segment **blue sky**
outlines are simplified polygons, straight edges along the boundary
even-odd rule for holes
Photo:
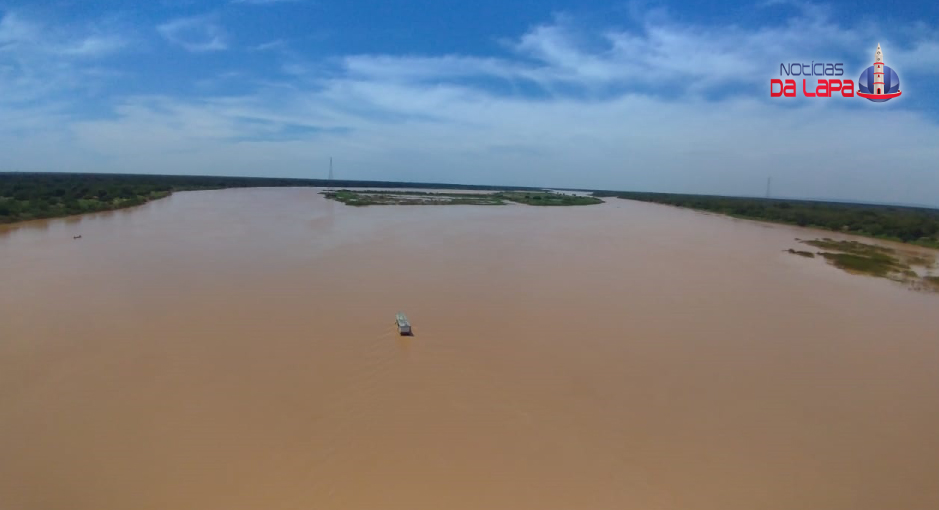
[[[0,1],[0,170],[130,172],[325,177],[330,156],[335,157],[337,177],[348,178],[760,195],[770,174],[775,195],[939,205],[939,57],[939,2],[906,2],[894,9],[883,2],[806,3],[789,1],[723,2],[712,8],[695,1],[666,3],[552,0],[493,1],[159,0],[136,3],[124,1]],[[878,42],[888,62],[899,74],[903,97],[880,105],[857,98],[769,98],[769,79],[779,77],[780,62],[844,62],[846,78],[855,79],[870,62]]]

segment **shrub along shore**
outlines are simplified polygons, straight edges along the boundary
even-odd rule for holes
[[[939,209],[913,207],[791,200],[634,192],[604,192],[594,192],[594,196],[611,197],[664,204],[718,213],[739,218],[760,220],[816,228],[934,248],[939,248]]]

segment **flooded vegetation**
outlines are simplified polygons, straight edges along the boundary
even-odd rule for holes
[[[825,250],[816,253],[831,264],[848,272],[890,279],[898,282],[910,284],[911,288],[927,290],[939,290],[939,286],[935,285],[936,278],[930,272],[939,268],[935,254],[903,250],[875,244],[865,243],[853,240],[836,240],[829,238],[811,240],[796,240],[804,244]],[[789,249],[787,252],[808,257],[814,257],[813,253]]]
[[[793,254],[808,258],[814,258],[815,254],[811,252],[806,251],[796,250],[790,248],[786,252]]]
[[[589,207],[345,207],[312,188],[268,188],[181,192],[131,209],[0,227],[0,507],[18,510],[372,509],[377,508],[536,510],[604,509],[863,510],[939,508],[939,449],[938,294],[911,291],[887,278],[857,277],[824,262],[785,253],[788,248],[869,256],[881,253],[838,243],[857,239],[837,234],[823,246],[793,243],[817,235],[797,227],[743,221],[645,202],[615,200]],[[401,336],[395,318],[404,311],[417,336]]]

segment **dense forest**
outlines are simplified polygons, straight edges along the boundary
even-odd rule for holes
[[[450,189],[501,190],[505,187],[448,184],[308,179],[196,176],[161,175],[100,174],[42,173],[0,173],[0,223],[5,223],[117,209],[139,205],[166,196],[175,191],[254,187],[351,187]]]
[[[620,198],[665,204],[714,212],[741,218],[762,220],[824,229],[939,248],[939,210],[926,208],[777,199],[746,198],[715,196],[630,192],[604,192],[596,192],[595,196]]]

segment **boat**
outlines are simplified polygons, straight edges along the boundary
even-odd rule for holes
[[[396,324],[400,335],[405,336],[411,335],[411,327],[409,322],[407,318],[404,313],[400,312],[396,314]]]

